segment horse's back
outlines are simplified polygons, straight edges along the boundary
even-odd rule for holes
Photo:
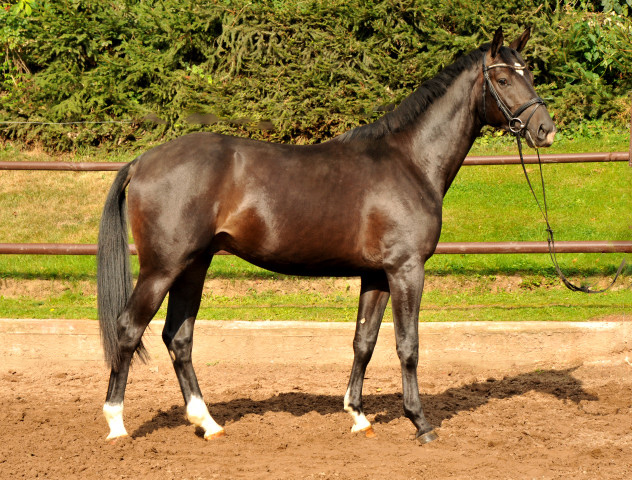
[[[409,199],[418,199],[419,195],[407,193],[401,175],[387,157],[355,146],[332,141],[312,146],[296,146],[263,142],[208,133],[196,133],[181,137],[151,150],[141,156],[130,184],[130,214],[134,237],[149,238],[153,255],[158,246],[185,256],[188,251],[210,251],[227,250],[265,268],[290,273],[351,275],[366,269],[381,268],[383,239],[396,234],[409,237],[410,217],[416,207]]]

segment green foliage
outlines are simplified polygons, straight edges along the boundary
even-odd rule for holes
[[[605,12],[610,12],[614,11],[617,15],[626,15],[629,13],[629,9],[632,8],[632,0],[602,0],[601,4]]]
[[[552,105],[558,121],[562,124],[578,124],[587,119],[612,119],[621,124],[627,122],[630,105],[628,94],[632,85],[632,24],[628,18],[612,13],[594,13],[584,9],[567,16],[560,24],[559,42],[561,46],[549,65],[544,66],[542,80],[552,82],[541,89],[554,98]]]
[[[428,0],[290,0],[266,2],[245,0],[202,2],[191,0],[89,0],[49,1],[19,0],[0,8],[0,46],[5,54],[0,75],[0,119],[54,122],[134,120],[130,123],[74,125],[12,125],[0,127],[1,137],[41,143],[51,149],[68,150],[91,145],[154,142],[195,130],[209,130],[275,141],[306,143],[321,141],[357,125],[374,120],[388,104],[397,103],[458,56],[488,41],[498,25],[503,25],[508,39],[518,35],[527,23],[535,28],[526,53],[559,124],[567,125],[600,118],[623,122],[629,103],[626,96],[632,85],[631,25],[625,0],[612,0],[598,4],[519,0],[479,2]],[[206,114],[207,126],[188,122],[193,114]],[[159,123],[142,120],[161,118]]]

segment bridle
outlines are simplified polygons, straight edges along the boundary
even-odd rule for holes
[[[604,289],[594,290],[589,286],[578,286],[569,281],[562,271],[556,258],[554,234],[549,222],[544,181],[539,151],[536,147],[542,190],[542,205],[538,199],[529,177],[524,160],[522,150],[521,136],[529,134],[527,127],[532,117],[540,106],[546,106],[545,100],[537,96],[518,107],[513,113],[502,99],[493,84],[489,75],[489,70],[496,68],[508,68],[517,71],[524,71],[528,67],[519,65],[511,65],[503,63],[494,64],[489,66],[486,65],[486,55],[484,53],[482,63],[484,80],[483,85],[483,112],[485,123],[487,125],[486,90],[487,88],[508,122],[509,130],[516,138],[520,158],[523,171],[529,187],[546,223],[547,239],[550,257],[559,277],[566,287],[573,291],[580,291],[586,293],[601,293],[607,291],[613,286],[626,264],[625,258],[621,263],[610,285]],[[535,104],[525,123],[518,117]]]
[[[516,109],[514,113],[501,98],[493,84],[489,75],[489,71],[494,68],[508,68],[517,71],[522,71],[526,70],[527,66],[512,65],[501,63],[486,66],[486,55],[484,55],[482,60],[484,80],[483,85],[483,111],[486,124],[487,122],[486,95],[486,89],[489,89],[490,94],[495,100],[499,108],[507,120],[509,129],[514,135],[523,135],[532,117],[540,106],[546,106],[545,101],[539,97],[535,97]],[[521,122],[520,115],[533,105],[536,106],[531,112],[525,123]]]

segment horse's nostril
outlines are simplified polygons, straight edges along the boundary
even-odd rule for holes
[[[536,139],[538,146],[550,146],[553,142],[556,133],[556,129],[554,125],[546,126],[545,124],[541,124],[538,129]]]

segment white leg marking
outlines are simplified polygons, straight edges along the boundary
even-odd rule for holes
[[[205,433],[204,435],[205,439],[223,435],[224,433],[224,429],[214,421],[209,413],[206,405],[202,399],[196,396],[192,396],[186,408],[187,418],[193,424],[203,429]]]
[[[123,403],[115,404],[105,403],[103,407],[103,412],[110,429],[110,433],[105,440],[112,440],[120,437],[124,437],[128,435],[123,422]]]
[[[354,410],[349,404],[349,390],[347,390],[344,399],[344,410],[350,414],[354,420],[354,424],[351,429],[352,433],[364,431],[370,428],[371,426],[370,422],[365,417],[364,413],[359,413]]]

